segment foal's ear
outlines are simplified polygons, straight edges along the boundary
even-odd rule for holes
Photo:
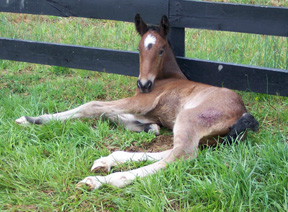
[[[143,20],[140,15],[141,14],[136,14],[135,19],[135,26],[138,33],[142,36],[148,31],[148,27],[146,23]]]
[[[170,28],[170,24],[168,19],[166,15],[163,15],[159,26],[160,28],[160,32],[163,37],[166,37],[168,33]]]

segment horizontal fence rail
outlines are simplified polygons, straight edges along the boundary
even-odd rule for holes
[[[12,0],[6,1],[1,0],[0,3],[0,9],[2,12],[23,13],[41,15],[48,15],[66,17],[79,17],[101,19],[114,20],[132,22],[134,21],[134,17],[136,13],[140,13],[145,19],[148,23],[153,24],[158,23],[162,15],[165,14],[167,15],[169,1],[165,0],[96,0],[28,0]]]
[[[232,4],[224,3],[202,2],[187,0],[180,1],[175,1],[174,5],[170,9],[170,17],[172,24],[178,27],[194,28],[227,31],[249,33],[270,35],[283,36],[288,36],[288,8],[274,7],[250,5]]]
[[[17,61],[31,62],[40,64],[51,65],[56,65],[64,67],[108,72],[110,73],[123,74],[131,76],[138,76],[139,62],[138,53],[133,52],[95,48],[90,48],[79,46],[68,45],[39,42],[34,42],[19,40],[5,39],[0,41],[0,45],[3,51],[0,51],[0,57],[4,59],[11,59]],[[288,72],[283,70],[271,69],[265,69],[257,67],[238,65],[228,63],[214,62],[202,60],[189,59],[182,57],[177,57],[178,62],[182,70],[187,77],[192,80],[218,86],[228,87],[232,89],[243,90],[265,93],[277,93],[288,97]],[[263,89],[263,82],[265,82],[266,87]]]
[[[5,59],[48,65],[54,65],[71,68],[92,70],[95,71],[102,71],[110,73],[120,74],[134,76],[138,76],[139,62],[138,63],[139,58],[138,53],[134,52],[112,50],[79,46],[68,45],[38,42],[8,39],[0,39],[1,52],[0,50],[0,58]]]
[[[0,2],[0,12],[22,13],[68,17],[68,16],[126,21],[132,22],[136,13],[140,13],[149,24],[157,24],[163,14],[167,15],[171,23],[170,39],[180,67],[186,76],[191,80],[218,86],[223,86],[233,89],[288,96],[288,70],[282,70],[241,65],[185,58],[185,28],[195,28],[239,32],[262,34],[288,37],[288,8],[284,8],[261,6],[218,3],[183,0],[116,0],[80,0],[6,0]],[[49,43],[0,38],[0,58],[3,59],[83,69],[135,76],[138,76],[139,63],[138,58],[138,53],[97,48]]]
[[[227,3],[206,2],[186,0],[144,0],[80,0],[4,0],[0,1],[0,11],[4,12],[21,13],[70,17],[70,16],[100,19],[104,19],[133,22],[136,13],[140,13],[149,24],[158,24],[162,15],[168,15],[172,27],[185,28],[195,28],[215,30],[240,32],[261,34],[283,36],[288,36],[288,8],[284,8],[264,6],[246,5]]]

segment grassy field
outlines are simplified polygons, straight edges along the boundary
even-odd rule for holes
[[[288,211],[288,173],[288,98],[268,95],[237,91],[242,97],[248,109],[260,122],[259,132],[248,134],[247,139],[238,145],[202,149],[197,159],[175,162],[166,169],[152,176],[137,180],[132,184],[121,189],[106,185],[97,191],[75,190],[75,184],[90,174],[89,170],[94,160],[116,150],[161,149],[157,144],[161,140],[171,141],[172,132],[163,128],[159,137],[145,133],[133,133],[104,120],[97,119],[72,120],[65,122],[54,122],[41,126],[18,126],[13,121],[23,115],[35,116],[69,109],[92,100],[113,100],[133,95],[136,84],[136,78],[95,72],[0,60],[0,211],[217,211]],[[44,41],[136,51],[139,39],[134,30],[133,24],[109,21],[10,14],[0,14],[0,36],[20,39]],[[228,62],[247,64],[284,69],[288,69],[288,38],[188,29],[186,33],[186,55],[190,57]],[[115,167],[112,171],[128,170],[148,163],[129,163]],[[288,6],[286,1],[269,1],[270,5]],[[242,0],[238,3],[247,3],[266,4],[266,0],[249,2]]]

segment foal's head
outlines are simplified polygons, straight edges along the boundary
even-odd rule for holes
[[[138,13],[135,17],[135,24],[137,32],[141,35],[141,39],[139,43],[140,61],[140,72],[139,77],[137,82],[137,86],[141,93],[147,93],[151,92],[154,82],[156,78],[161,76],[161,71],[165,55],[165,51],[167,46],[169,46],[167,39],[167,34],[169,30],[169,22],[167,17],[163,16],[159,25],[160,26],[153,26],[148,27],[146,23],[142,19]]]

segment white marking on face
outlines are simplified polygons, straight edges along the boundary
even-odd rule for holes
[[[154,45],[156,42],[156,37],[150,34],[145,38],[144,42],[144,46],[147,50],[151,48],[152,47],[149,48],[150,43],[152,45]]]

